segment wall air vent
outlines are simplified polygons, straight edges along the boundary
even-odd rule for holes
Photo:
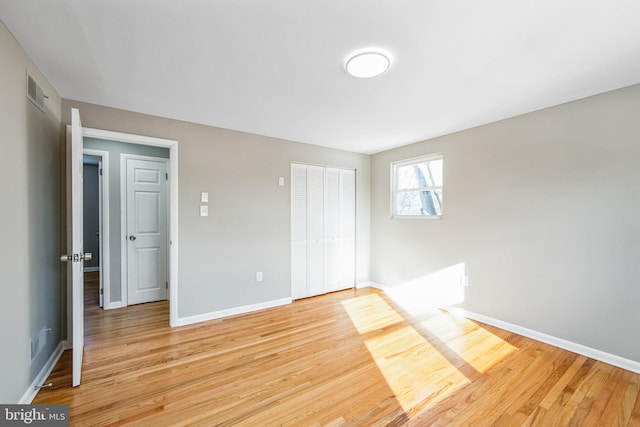
[[[32,77],[32,76],[27,73],[27,98],[43,112],[44,112],[44,99],[47,98],[44,94],[41,87],[37,83]]]

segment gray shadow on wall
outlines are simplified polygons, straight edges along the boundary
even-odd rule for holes
[[[26,237],[28,277],[29,311],[29,334],[32,359],[30,369],[30,378],[32,382],[63,338],[62,320],[64,308],[62,304],[66,287],[62,282],[61,270],[64,266],[59,262],[60,250],[63,246],[61,229],[63,210],[61,204],[61,164],[62,142],[60,138],[59,123],[48,110],[46,98],[44,112],[29,101],[25,102],[27,123],[26,148],[27,168],[26,177],[27,181],[25,199],[28,214],[27,223],[28,232]]]

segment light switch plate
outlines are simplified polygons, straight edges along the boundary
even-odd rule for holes
[[[204,205],[201,205],[200,208],[200,216],[203,217],[207,217],[208,215],[208,206]]]
[[[283,177],[279,177],[278,180],[278,184],[281,188],[282,187],[285,185],[285,178]]]
[[[201,192],[201,203],[208,203],[209,198],[208,196],[208,192]]]

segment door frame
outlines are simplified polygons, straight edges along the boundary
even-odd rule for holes
[[[102,309],[111,309],[119,307],[111,303],[110,290],[110,246],[109,242],[110,238],[109,196],[110,192],[109,185],[109,153],[108,151],[83,148],[83,155],[88,155],[100,158],[102,174],[99,175],[100,189],[99,232],[99,261],[100,287],[102,291],[103,304]]]
[[[163,163],[167,163],[167,171],[169,171],[171,166],[171,159],[149,156],[125,153],[120,153],[120,189],[121,225],[121,235],[127,234],[122,230],[126,230],[127,224],[127,160],[131,159],[136,160],[142,160]],[[122,307],[128,306],[128,244],[125,236],[121,241],[121,297]],[[169,249],[171,245],[170,233],[167,233],[167,253],[169,253]],[[170,189],[167,180],[167,209],[169,206],[169,197]],[[170,220],[171,215],[168,208],[167,212],[168,220]],[[168,291],[167,299],[171,300],[171,295]],[[169,280],[169,292],[171,288],[171,280]],[[170,279],[169,274],[166,275]]]
[[[168,196],[169,216],[168,220],[169,228],[168,232],[169,244],[168,250],[169,262],[169,312],[170,310],[169,322],[171,327],[178,326],[178,206],[178,140],[173,140],[104,130],[91,128],[84,128],[84,137],[135,144],[169,148],[169,163]],[[122,296],[126,299],[126,294]]]

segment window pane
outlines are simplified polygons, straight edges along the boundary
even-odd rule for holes
[[[401,192],[397,193],[396,202],[396,214],[399,216],[440,216],[442,212],[442,189],[437,190],[423,191],[415,191]]]
[[[401,190],[406,189],[442,186],[442,171],[443,159],[435,159],[435,160],[413,164],[413,165],[402,166],[398,167],[398,189]]]

